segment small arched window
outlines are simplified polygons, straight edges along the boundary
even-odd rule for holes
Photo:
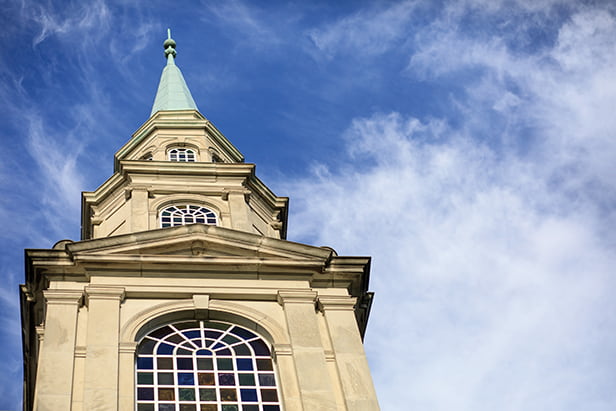
[[[217,217],[214,212],[204,207],[196,205],[172,205],[161,210],[160,215],[160,224],[161,228],[197,223],[215,225],[217,224]]]
[[[178,147],[180,148],[173,148],[168,151],[168,157],[169,161],[186,162],[196,162],[196,154],[194,150],[189,148],[184,148]]]
[[[270,349],[263,339],[252,331],[230,323],[207,321],[188,321],[166,325],[151,332],[140,341],[137,352],[136,371],[136,387],[137,411],[281,411],[280,399]]]

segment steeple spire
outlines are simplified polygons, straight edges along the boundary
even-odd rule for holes
[[[158,111],[167,111],[193,109],[198,110],[181,72],[179,68],[175,63],[175,58],[177,54],[175,49],[176,43],[171,37],[170,29],[168,29],[168,37],[163,44],[165,56],[168,61],[162,73],[154,103],[152,108],[151,115],[155,114]]]

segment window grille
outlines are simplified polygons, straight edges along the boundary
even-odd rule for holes
[[[214,212],[204,207],[196,205],[172,205],[160,211],[160,225],[162,228],[197,223],[217,225],[217,218]]]
[[[169,161],[184,162],[196,162],[196,155],[194,149],[184,148],[174,148],[168,151],[168,155]]]
[[[212,321],[188,321],[166,325],[151,332],[140,341],[137,351],[136,372],[136,411],[281,411],[281,406],[276,374],[274,370],[270,349],[263,339],[255,333],[237,325]]]

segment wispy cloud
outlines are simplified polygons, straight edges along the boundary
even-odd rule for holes
[[[77,3],[67,6],[66,5],[59,9],[54,7],[53,3],[41,4],[25,4],[22,8],[22,18],[33,21],[38,27],[38,33],[33,39],[32,44],[35,46],[46,40],[49,36],[56,35],[73,35],[81,33],[85,30],[92,30],[99,33],[108,28],[111,17],[111,13],[107,4],[104,0],[97,0],[85,3]]]
[[[203,14],[202,18],[205,22],[210,23],[214,22],[219,25],[224,26],[226,30],[232,29],[233,32],[242,34],[243,41],[241,43],[270,48],[274,47],[286,40],[281,37],[281,28],[288,24],[291,16],[286,14],[281,18],[281,11],[273,9],[271,10],[265,10],[250,3],[237,0],[231,0],[217,3],[208,2],[203,5],[206,7],[207,12]]]
[[[408,25],[413,12],[417,7],[416,2],[412,1],[395,2],[390,7],[382,8],[376,6],[372,9],[362,10],[351,15],[339,19],[330,24],[325,24],[321,27],[315,28],[308,31],[308,35],[319,52],[316,56],[326,56],[330,58],[339,53],[353,54],[359,57],[377,55],[385,52],[390,49],[396,44],[405,40],[413,35]]]

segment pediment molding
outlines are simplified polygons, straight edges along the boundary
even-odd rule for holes
[[[84,255],[113,256],[154,256],[174,258],[180,257],[203,258],[227,258],[231,257],[244,258],[271,259],[326,262],[336,253],[329,248],[311,246],[212,225],[194,224],[189,225],[152,230],[141,232],[83,241],[66,244],[66,250],[71,256],[76,257]]]

